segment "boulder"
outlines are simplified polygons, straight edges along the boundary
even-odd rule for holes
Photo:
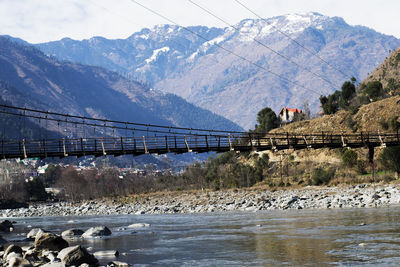
[[[3,258],[6,259],[9,254],[13,252],[18,254],[22,254],[23,252],[22,248],[19,246],[12,244],[8,246],[4,253]]]
[[[107,236],[111,235],[111,231],[105,226],[96,226],[98,227],[94,227],[90,228],[82,234],[83,239],[84,238],[87,238],[103,236]]]
[[[16,258],[22,258],[22,254],[13,252],[11,252],[6,255],[8,256],[3,256],[3,257],[8,263],[9,261],[10,263],[11,259]]]
[[[54,251],[59,251],[69,246],[68,242],[63,239],[62,237],[52,233],[40,233],[36,235],[36,236],[34,244],[36,250],[44,250],[46,249]]]
[[[39,228],[33,228],[33,230],[32,228],[28,234],[27,233],[27,238],[30,239],[35,239],[37,234],[40,233],[42,233],[47,232]]]
[[[63,237],[75,237],[80,236],[85,232],[79,229],[68,229],[70,230],[63,231],[61,235]]]
[[[57,257],[67,266],[72,265],[78,266],[82,264],[86,263],[90,265],[96,265],[98,264],[98,260],[83,247],[79,245],[74,246],[65,248],[59,252]]]
[[[19,257],[15,257],[11,259],[10,258],[9,265],[7,266],[14,267],[32,267],[33,265],[26,259],[24,259]]]

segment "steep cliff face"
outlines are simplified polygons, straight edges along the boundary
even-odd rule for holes
[[[277,111],[284,106],[300,108],[306,100],[315,112],[318,108],[318,98],[320,94],[328,94],[339,88],[343,82],[353,76],[360,80],[364,79],[388,55],[388,51],[400,46],[400,41],[392,36],[387,36],[365,27],[348,25],[343,19],[336,17],[329,17],[316,13],[306,13],[281,16],[263,20],[257,19],[246,19],[235,25],[239,32],[231,28],[218,29],[198,26],[189,28],[210,41],[205,40],[177,26],[163,25],[141,31],[124,40],[109,40],[102,38],[93,38],[82,41],[76,41],[69,39],[37,45],[46,53],[60,58],[104,67],[151,83],[155,89],[179,95],[198,106],[205,108],[232,120],[245,128],[252,128],[258,111],[267,105]],[[332,65],[331,67],[324,63],[281,33],[276,30],[278,29]],[[260,68],[219,48],[213,44],[217,44],[256,63]],[[257,43],[254,39],[269,47],[303,67],[301,68],[279,56],[274,52]],[[264,70],[269,70],[303,86],[307,89],[279,78]],[[334,86],[310,73],[309,70],[330,81]]]

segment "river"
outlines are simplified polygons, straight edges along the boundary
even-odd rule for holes
[[[87,247],[92,247],[94,251],[116,249],[122,254],[116,259],[139,266],[309,266],[398,266],[400,259],[400,207],[385,208],[317,210],[295,210],[277,211],[182,214],[140,215],[73,217],[42,217],[13,219],[17,222],[15,231],[10,235],[2,235],[8,239],[21,239],[29,230],[28,225],[59,233],[64,230],[72,228],[86,229],[92,226],[107,225],[113,233],[111,237],[99,239],[80,239],[76,241],[69,241],[71,245],[79,243]],[[134,223],[149,223],[149,227],[131,229],[126,227]],[[113,259],[100,259],[100,263],[104,264]]]

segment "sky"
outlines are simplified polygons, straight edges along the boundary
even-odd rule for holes
[[[206,13],[187,0],[0,0],[0,34],[9,35],[23,39],[31,43],[38,43],[59,40],[65,37],[79,40],[86,39],[96,36],[101,36],[112,39],[125,38],[145,27],[149,28],[158,24],[172,24],[166,20],[148,11],[134,2],[138,2],[184,26],[199,25],[222,27],[227,26]],[[324,15],[342,17],[349,25],[363,25],[382,33],[400,38],[400,22],[399,18],[400,0],[238,0],[246,6],[266,18],[293,13],[318,12]],[[192,1],[209,9],[232,24],[236,24],[243,19],[256,17],[233,0],[192,0]]]

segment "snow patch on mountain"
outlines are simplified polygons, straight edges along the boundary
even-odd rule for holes
[[[156,61],[160,53],[167,52],[171,49],[168,47],[162,47],[162,48],[154,50],[152,56],[144,61],[148,64],[154,61]]]

